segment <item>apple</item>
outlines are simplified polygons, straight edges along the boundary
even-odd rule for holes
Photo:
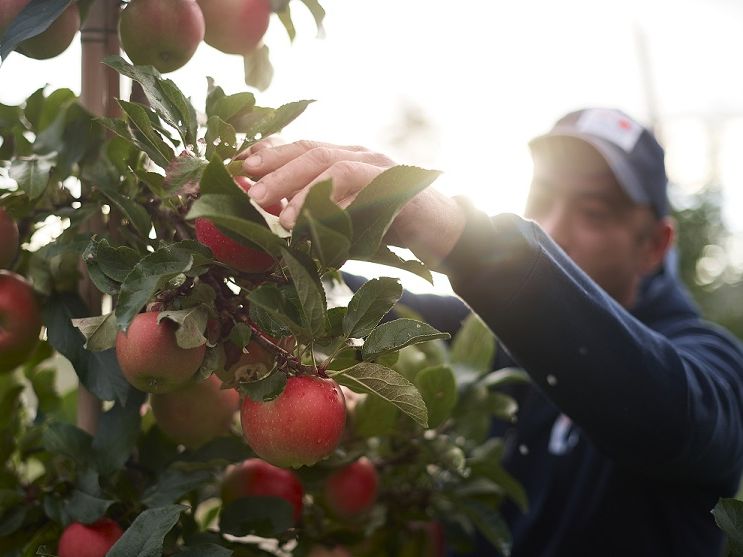
[[[204,37],[205,29],[204,18],[196,0],[131,0],[122,11],[119,21],[119,35],[122,47],[133,63],[140,65],[151,65],[162,73],[171,72],[185,65],[191,58]]]
[[[252,458],[245,461],[228,469],[222,484],[221,492],[224,505],[243,497],[267,496],[280,497],[292,505],[294,522],[298,522],[302,514],[304,490],[299,479],[293,472],[283,469],[257,458]]]
[[[61,54],[71,43],[80,28],[80,17],[77,2],[71,2],[55,21],[43,32],[22,42],[16,47],[17,51],[28,57],[36,59],[49,59]],[[6,29],[31,0],[0,0],[0,37],[4,34]]]
[[[24,278],[14,273],[7,271],[0,271],[0,372],[10,371],[22,363],[33,351],[38,341],[42,323],[39,307],[32,288]]]
[[[104,557],[110,549],[123,534],[121,527],[114,521],[108,518],[103,518],[90,525],[86,525],[78,522],[72,523],[64,529],[58,545],[58,557]]]
[[[225,435],[229,432],[234,417],[239,408],[239,395],[235,389],[221,389],[221,382],[217,376],[212,375],[207,380],[188,385],[181,389],[166,394],[154,394],[149,398],[155,420],[161,430],[172,440],[189,448],[197,448],[218,436]]]
[[[197,0],[203,13],[206,24],[205,42],[211,46],[223,52],[230,54],[244,55],[252,51],[257,47],[268,28],[271,11],[271,0]]]
[[[339,386],[334,380],[307,375],[289,377],[284,390],[277,398],[266,402],[253,400],[249,397],[244,397],[241,409],[241,421],[244,436],[248,444],[258,456],[277,466],[286,467],[296,467],[313,464],[326,457],[336,448],[344,432],[346,416],[345,402]]]
[[[228,342],[224,344],[227,361],[226,369],[238,377],[242,376],[255,378],[263,376],[274,367],[275,361],[275,356],[255,340],[251,340],[242,352],[235,344]],[[296,347],[296,339],[290,336],[283,337],[276,339],[267,334],[263,333],[265,337],[280,348],[290,353]]]
[[[355,518],[365,513],[372,508],[377,498],[379,479],[376,469],[369,459],[364,456],[355,461],[333,472],[327,479],[324,486],[324,495],[328,506],[335,516],[341,518]]]
[[[132,385],[143,391],[158,394],[170,392],[186,385],[202,364],[206,349],[205,345],[186,349],[177,345],[175,334],[177,324],[167,319],[157,322],[158,312],[152,311],[138,314],[131,323],[126,332],[119,331],[116,340],[116,355],[124,376]]]
[[[17,254],[19,239],[19,231],[16,223],[7,213],[3,208],[0,208],[0,268],[8,268],[14,260]]]
[[[198,217],[195,221],[195,231],[197,240],[211,249],[216,259],[240,271],[248,273],[263,273],[274,267],[274,259],[267,253],[257,249],[245,246],[223,234],[210,220]],[[238,176],[233,179],[246,193],[251,185],[250,180],[242,176]],[[269,213],[277,215],[281,212],[282,207],[279,203],[264,209]]]

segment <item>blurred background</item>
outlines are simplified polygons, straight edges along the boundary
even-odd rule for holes
[[[679,226],[680,272],[707,318],[724,324],[743,338],[743,72],[739,71],[743,42],[743,3],[738,0],[628,0],[617,2],[527,0],[520,2],[417,0],[320,0],[326,10],[325,37],[318,40],[313,16],[298,2],[291,5],[298,36],[292,45],[278,19],[273,20],[266,38],[276,72],[270,89],[256,94],[259,105],[274,106],[301,98],[319,101],[285,131],[286,139],[308,138],[344,144],[360,144],[387,153],[397,161],[445,171],[434,186],[448,194],[467,195],[488,213],[522,212],[531,171],[527,140],[547,130],[561,114],[582,106],[615,106],[654,128],[666,148],[672,200]],[[0,103],[19,104],[45,81],[51,88],[66,87],[80,93],[80,47],[77,41],[62,56],[46,62],[33,61],[13,53],[0,69]],[[229,93],[245,90],[242,58],[222,54],[203,43],[189,64],[169,76],[203,109],[209,75]],[[369,275],[400,276],[407,288],[416,291],[450,292],[446,279],[438,276],[434,287],[406,273],[353,262],[348,270]]]

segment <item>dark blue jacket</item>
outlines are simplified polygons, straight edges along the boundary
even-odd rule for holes
[[[493,434],[506,437],[505,466],[527,489],[530,508],[525,515],[509,503],[502,509],[514,537],[512,557],[650,556],[705,557],[720,555],[724,538],[710,514],[719,497],[735,494],[743,464],[743,350],[727,332],[702,320],[669,266],[644,282],[636,307],[627,312],[582,272],[536,224],[513,215],[488,216],[470,208],[464,234],[443,266],[457,295],[491,327],[501,344],[499,365],[507,365],[509,358],[528,372],[534,382],[515,392],[520,406],[516,425],[496,423]],[[454,331],[468,310],[457,298],[406,295],[403,301],[440,329]],[[476,556],[497,555],[482,539]]]

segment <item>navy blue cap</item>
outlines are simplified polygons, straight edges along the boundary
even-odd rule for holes
[[[668,214],[667,186],[668,182],[664,160],[664,151],[651,131],[620,110],[605,108],[588,108],[569,113],[558,120],[549,132],[533,139],[529,144],[532,150],[541,143],[557,138],[570,137],[580,139],[592,146],[603,156],[618,182],[625,192],[635,203],[650,206],[659,218]]]

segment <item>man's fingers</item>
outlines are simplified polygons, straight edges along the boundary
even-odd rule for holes
[[[319,175],[308,185],[296,193],[291,199],[280,215],[280,222],[284,228],[289,230],[294,227],[298,215],[311,188],[315,185],[331,178],[333,184],[331,199],[340,205],[345,207],[357,196],[359,192],[385,169],[375,165],[359,161],[350,161],[344,160],[336,163]]]
[[[277,156],[281,158],[281,163],[272,171],[264,175],[249,191],[249,195],[264,207],[285,198],[291,200],[296,194],[308,185],[315,182],[318,177],[335,165],[343,161],[362,162],[383,169],[389,166],[380,164],[389,160],[369,151],[349,151],[338,148],[320,147],[312,148],[293,158],[294,153],[283,162],[287,152],[283,149],[289,145],[264,151],[273,157],[279,150],[284,151]],[[346,172],[355,168],[341,166],[336,168],[335,172]],[[267,163],[273,165],[273,161]]]
[[[271,136],[255,144],[244,150],[234,157],[234,160],[243,160],[254,154],[266,149],[286,144],[286,141],[278,136]]]

